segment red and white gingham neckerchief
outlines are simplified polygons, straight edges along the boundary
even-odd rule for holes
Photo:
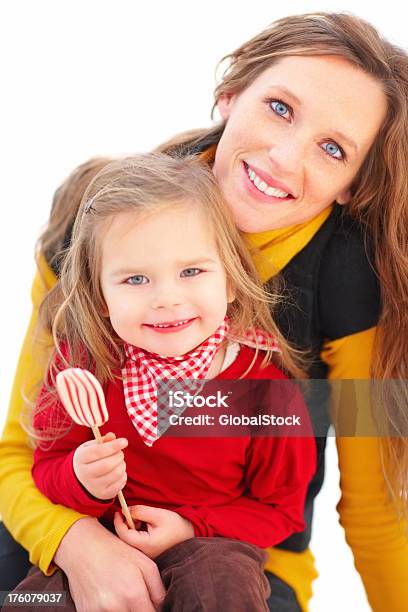
[[[151,446],[161,435],[158,426],[157,391],[157,381],[172,379],[205,379],[212,363],[229,329],[227,317],[211,336],[200,345],[191,351],[180,357],[164,357],[144,350],[129,344],[125,344],[125,351],[127,359],[122,371],[123,384],[126,408],[132,422],[145,444]],[[173,412],[169,410],[169,416]]]
[[[163,432],[158,423],[158,407],[157,380],[164,381],[171,379],[184,380],[188,379],[188,389],[196,393],[201,389],[201,384],[194,387],[191,379],[200,380],[205,378],[220,347],[229,330],[228,320],[227,317],[213,335],[193,350],[180,357],[164,357],[144,350],[129,344],[125,344],[125,352],[127,359],[122,371],[123,384],[126,409],[134,426],[146,445],[151,446],[160,436]],[[239,339],[242,343],[264,349],[279,351],[278,345],[273,337],[258,329],[247,330],[245,339]],[[166,423],[173,412],[167,404],[160,407],[160,418]]]

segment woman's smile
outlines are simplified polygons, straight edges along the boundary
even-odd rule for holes
[[[295,199],[287,186],[277,182],[265,172],[244,161],[243,165],[245,186],[253,197],[257,197],[260,201],[270,203],[288,201]]]

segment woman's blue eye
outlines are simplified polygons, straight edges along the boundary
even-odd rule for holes
[[[195,276],[201,272],[201,270],[197,268],[189,268],[182,271],[181,275],[187,277],[191,277]]]
[[[329,142],[324,144],[323,149],[332,157],[336,159],[342,159],[343,155],[342,151],[338,145],[332,142]]]
[[[287,112],[290,117],[290,112],[288,106],[282,102],[278,100],[272,100],[270,104],[274,112],[280,116],[284,116]]]
[[[129,277],[125,282],[131,285],[140,285],[145,284],[149,281],[147,277],[143,275],[134,275],[136,276]]]

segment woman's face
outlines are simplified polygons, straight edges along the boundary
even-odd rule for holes
[[[240,229],[247,232],[259,232],[299,224],[313,218],[336,200],[340,204],[346,204],[350,197],[349,188],[372,144],[385,118],[387,108],[385,95],[380,84],[372,77],[342,58],[334,56],[287,56],[267,69],[247,88],[239,94],[222,96],[218,103],[220,114],[226,122],[225,130],[217,148],[214,170]]]

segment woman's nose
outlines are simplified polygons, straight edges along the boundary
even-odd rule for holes
[[[284,138],[270,146],[268,154],[272,165],[272,173],[274,167],[280,178],[284,178],[285,174],[300,174],[303,170],[306,157],[306,147],[300,138]]]

